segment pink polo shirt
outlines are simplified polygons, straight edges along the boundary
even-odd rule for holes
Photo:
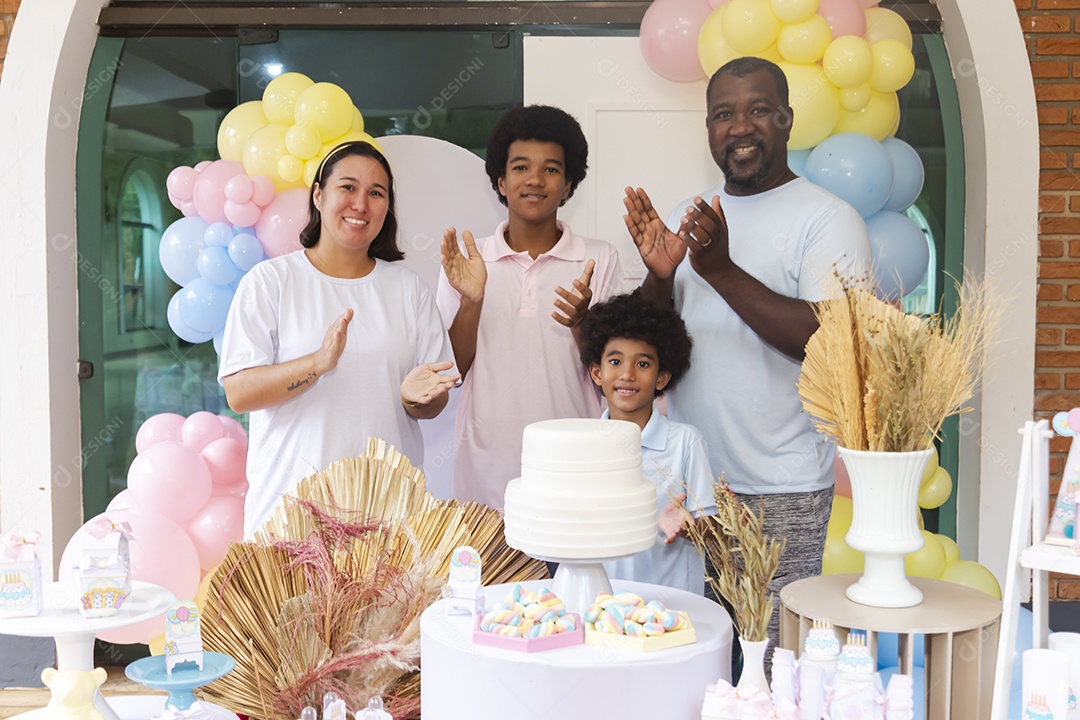
[[[476,241],[488,274],[479,326],[475,359],[464,381],[455,430],[453,498],[464,501],[476,501],[502,510],[507,482],[520,476],[522,433],[525,425],[542,420],[577,417],[590,418],[600,415],[600,396],[581,362],[571,330],[552,319],[556,285],[572,290],[572,281],[581,276],[588,258],[596,262],[591,284],[593,305],[623,291],[622,273],[616,250],[608,243],[575,235],[565,223],[557,223],[562,235],[552,250],[532,259],[527,252],[515,253],[503,239],[508,223],[502,222],[493,235]],[[440,273],[436,302],[445,326],[450,327],[460,305],[460,294],[451,287],[444,273]]]

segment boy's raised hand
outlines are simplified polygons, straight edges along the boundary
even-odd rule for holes
[[[665,280],[671,277],[687,253],[687,245],[678,235],[670,231],[656,212],[650,198],[642,188],[626,187],[625,192],[624,205],[627,211],[624,221],[633,239],[641,257],[648,271],[659,278]]]
[[[560,286],[555,287],[556,298],[553,303],[557,309],[551,316],[558,322],[571,329],[579,325],[587,314],[592,296],[590,285],[595,266],[595,260],[589,259],[581,276],[573,281],[574,292],[569,291]]]
[[[687,496],[685,492],[681,492],[665,505],[658,517],[658,526],[665,539],[665,544],[670,544],[678,538],[686,526],[694,521],[692,515],[682,506]]]
[[[441,260],[443,269],[451,286],[466,299],[478,303],[483,299],[487,276],[485,263],[478,250],[472,233],[466,229],[463,233],[466,254],[462,253],[458,245],[455,228],[450,228],[444,231],[444,238],[441,245]]]

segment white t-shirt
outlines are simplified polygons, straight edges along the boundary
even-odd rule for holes
[[[713,478],[710,468],[705,444],[700,433],[692,426],[670,421],[654,408],[650,419],[641,433],[643,477],[656,485],[658,516],[671,501],[671,495],[686,491],[687,497],[684,505],[695,517],[716,515],[717,509],[713,494]],[[655,584],[686,590],[699,595],[704,595],[705,573],[701,557],[691,542],[685,537],[676,538],[673,543],[667,543],[659,529],[656,541],[652,547],[627,558],[604,563],[608,577]],[[609,411],[604,411],[601,418],[609,419]]]
[[[817,491],[833,485],[833,445],[814,429],[810,417],[803,412],[796,385],[802,364],[764,342],[691,267],[688,258],[676,269],[674,301],[694,341],[690,370],[669,394],[669,417],[695,426],[705,438],[714,475],[724,474],[734,492],[749,494],[770,494]],[[769,191],[749,196],[730,196],[720,187],[699,195],[707,201],[718,195],[729,226],[730,254],[735,264],[779,295],[811,301],[825,299],[835,270],[842,276],[856,276],[870,268],[870,247],[864,222],[852,207],[802,177]],[[686,200],[669,215],[666,225],[675,230],[691,200]]]
[[[341,459],[363,453],[369,436],[381,437],[421,467],[423,460],[423,442],[417,421],[407,414],[400,400],[400,383],[419,364],[453,360],[452,350],[431,295],[419,276],[404,266],[379,260],[370,274],[357,280],[330,277],[315,269],[302,250],[258,264],[242,279],[229,312],[222,347],[218,379],[249,368],[286,362],[319,350],[328,327],[349,307],[355,314],[348,328],[346,346],[335,369],[318,379],[308,391],[280,405],[251,413],[247,472],[250,485],[245,504],[245,537],[249,537],[267,518],[282,495],[291,491],[298,481]]]
[[[455,430],[455,449],[452,494],[455,499],[478,502],[502,510],[507,483],[520,475],[523,429],[530,423],[549,419],[597,417],[601,410],[599,395],[582,361],[571,331],[553,318],[556,285],[573,291],[572,281],[580,277],[589,259],[596,261],[591,283],[592,306],[622,291],[622,275],[616,249],[604,241],[576,236],[564,222],[557,223],[562,235],[553,248],[533,259],[527,252],[516,253],[505,243],[506,222],[502,222],[493,235],[475,241],[487,269],[485,296],[479,321],[475,359],[464,381]],[[445,325],[450,328],[460,306],[460,297],[441,271],[436,300]]]

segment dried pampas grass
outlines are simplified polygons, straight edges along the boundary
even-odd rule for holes
[[[960,300],[956,313],[946,321],[938,314],[925,319],[905,313],[876,297],[866,282],[847,284],[839,298],[818,304],[817,312],[820,326],[808,342],[798,387],[804,410],[813,417],[816,427],[846,449],[906,453],[930,448],[946,417],[965,411],[964,404],[971,399],[981,377],[988,340],[1000,316],[1000,308],[991,304],[984,284],[969,277],[959,286]]]
[[[501,514],[477,503],[440,502],[426,492],[423,474],[384,441],[372,439],[364,456],[343,460],[301,482],[256,535],[255,542],[235,544],[213,577],[202,622],[205,648],[230,654],[238,661],[234,671],[205,689],[205,697],[258,720],[293,720],[306,704],[320,707],[323,693],[333,690],[353,709],[363,708],[372,694],[388,697],[388,708],[396,718],[419,717],[419,616],[426,607],[439,598],[454,547],[464,544],[475,546],[482,556],[485,584],[527,581],[547,577],[546,565],[506,546]]]

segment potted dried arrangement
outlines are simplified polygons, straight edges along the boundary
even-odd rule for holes
[[[743,669],[736,688],[745,693],[757,688],[768,695],[769,689],[764,669],[764,656],[768,642],[767,629],[776,602],[768,587],[775,574],[785,542],[764,535],[762,531],[762,515],[756,515],[741,502],[722,477],[713,486],[717,515],[698,517],[686,526],[686,534],[705,561],[706,568],[712,568],[715,572],[707,572],[706,579],[718,597],[722,597],[733,609],[743,655]]]
[[[804,410],[813,417],[817,428],[835,441],[852,481],[853,521],[845,541],[865,556],[864,575],[845,592],[851,601],[874,607],[908,607],[921,603],[923,594],[905,578],[904,557],[924,545],[916,514],[919,483],[945,418],[964,411],[981,377],[988,337],[999,313],[988,302],[984,285],[969,279],[959,287],[960,301],[956,313],[946,321],[939,314],[926,318],[906,314],[894,306],[878,299],[866,282],[846,286],[838,298],[818,305],[819,327],[807,345],[798,386]]]

